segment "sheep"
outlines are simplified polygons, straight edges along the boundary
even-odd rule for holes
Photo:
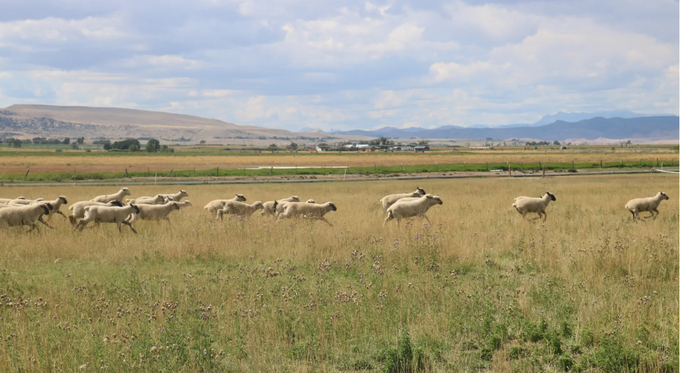
[[[256,211],[263,208],[263,204],[261,201],[257,201],[249,205],[241,202],[235,201],[226,201],[223,208],[217,211],[217,214],[220,220],[222,220],[224,214],[231,215],[237,215],[245,217],[249,217]]]
[[[122,187],[117,193],[109,195],[101,195],[94,198],[90,201],[96,202],[100,202],[107,203],[113,200],[116,200],[122,203],[123,201],[123,197],[128,196],[126,195],[131,195],[130,190],[126,187]]]
[[[384,221],[383,226],[385,226],[390,220],[397,219],[397,226],[399,227],[402,218],[408,218],[418,216],[427,220],[428,224],[432,225],[426,213],[431,206],[438,205],[442,205],[443,203],[439,196],[430,194],[426,194],[419,198],[405,201],[399,200],[387,208],[387,216]]]
[[[142,196],[135,199],[126,199],[126,203],[132,203],[138,205],[144,204],[149,205],[157,205],[166,203],[166,199],[163,195],[159,194],[157,194],[157,195],[153,197],[149,196]]]
[[[280,208],[281,204],[285,202],[299,202],[299,196],[293,196],[275,201],[268,201],[263,203],[263,210],[261,213],[262,216],[266,215],[277,216],[277,208]]]
[[[31,231],[38,228],[36,221],[38,221],[50,228],[53,228],[42,219],[43,214],[48,216],[53,207],[50,203],[41,203],[24,206],[17,206],[6,208],[0,210],[0,228],[5,228],[10,227],[27,225],[31,226]]]
[[[630,200],[625,206],[626,209],[632,213],[634,222],[637,221],[638,216],[640,212],[646,211],[650,212],[651,215],[644,218],[651,218],[656,219],[659,213],[657,208],[662,200],[667,200],[670,198],[663,192],[658,192],[655,196],[651,197],[643,198],[639,198]]]
[[[386,211],[393,204],[400,199],[403,198],[416,197],[414,198],[421,197],[427,193],[421,188],[417,187],[415,191],[410,193],[405,193],[388,195],[384,197],[380,200],[383,210]]]
[[[275,215],[277,216],[282,212],[283,212],[285,205],[285,204],[289,202],[282,202],[278,204],[275,209]],[[309,199],[304,203],[312,203],[312,204],[316,203],[314,199]]]
[[[10,198],[0,198],[0,204],[7,204],[14,200],[23,200],[27,199],[23,196],[20,196],[14,199]]]
[[[16,205],[14,206],[23,205],[27,205],[45,201],[44,200],[44,198],[38,198],[34,200],[30,200],[23,198],[17,198],[19,199],[14,199],[9,201],[7,204],[10,205]]]
[[[76,202],[68,208],[72,211],[72,214],[68,217],[71,225],[76,225],[78,219],[84,218],[85,214],[85,207],[92,206],[114,206],[121,207],[123,206],[121,202],[117,200],[112,201],[108,203],[97,202],[87,201]]]
[[[551,192],[546,192],[543,196],[539,198],[522,196],[515,198],[515,202],[511,205],[522,215],[523,219],[527,213],[532,212],[539,214],[539,220],[542,215],[544,223],[547,219],[547,215],[545,211],[550,201],[556,201],[555,197]]]
[[[159,205],[137,205],[139,211],[136,214],[132,214],[126,219],[130,224],[135,222],[138,220],[165,220],[169,222],[168,216],[171,212],[177,210],[181,210],[178,202],[171,201],[165,204]]]
[[[227,201],[232,201],[245,202],[246,198],[241,194],[236,194],[234,198],[230,199],[226,199],[214,200],[208,203],[204,208],[208,210],[212,216],[214,214],[216,218],[218,218],[217,211],[222,209]]]
[[[68,204],[66,197],[62,195],[63,196],[60,196],[56,199],[52,201],[46,201],[49,203],[53,206],[53,208],[48,215],[48,221],[55,214],[59,214],[63,216],[64,218],[68,218],[60,211],[60,207],[64,204]]]
[[[181,190],[177,193],[173,194],[158,194],[164,197],[166,201],[171,201],[180,202],[183,197],[187,197],[189,196],[186,190]]]
[[[334,226],[324,218],[324,215],[330,211],[337,211],[337,208],[333,202],[327,202],[323,204],[296,202],[289,202],[285,204],[282,212],[278,216],[278,220],[280,221],[284,219],[295,218],[300,218],[318,220],[324,221],[331,226]]]
[[[189,199],[184,201],[178,202],[177,202],[180,208],[189,207],[193,206]]]
[[[136,234],[137,232],[126,219],[132,214],[138,214],[140,211],[139,207],[133,204],[129,204],[121,207],[113,206],[89,206],[85,207],[85,217],[75,225],[74,230],[82,231],[89,222],[94,222],[97,226],[101,223],[116,223],[120,232],[122,233],[121,225],[127,225]]]

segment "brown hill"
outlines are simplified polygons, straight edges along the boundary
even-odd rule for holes
[[[354,136],[332,135],[323,133],[307,132],[297,133],[285,130],[250,126],[243,126],[214,119],[210,119],[194,116],[132,109],[41,105],[13,105],[0,111],[0,137],[11,137],[28,138],[37,136],[50,137],[76,137],[117,139],[124,138],[156,138],[166,142],[174,142],[180,139],[192,142],[204,140],[208,143],[230,143],[267,144],[277,140],[312,142],[339,141]]]

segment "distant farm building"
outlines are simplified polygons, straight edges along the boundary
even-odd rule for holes
[[[423,152],[428,151],[430,150],[429,146],[415,146],[413,149],[415,153],[419,152]]]

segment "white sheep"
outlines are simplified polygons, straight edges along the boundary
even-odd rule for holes
[[[88,201],[83,201],[72,204],[69,208],[73,213],[68,217],[71,224],[76,225],[78,219],[84,218],[85,214],[85,207],[92,206],[112,206],[123,207],[122,203],[117,200],[114,200],[108,203]]]
[[[165,220],[170,222],[168,216],[171,212],[176,210],[180,210],[179,203],[173,201],[165,204],[159,205],[137,205],[139,212],[130,215],[127,219],[128,223],[133,223],[139,220]]]
[[[430,194],[426,194],[419,198],[404,201],[400,200],[391,205],[387,210],[387,216],[384,221],[383,226],[385,226],[390,220],[397,219],[397,226],[400,226],[401,219],[406,218],[417,217],[425,218],[430,226],[431,224],[429,218],[426,214],[430,207],[437,205],[442,205],[443,203],[439,196]]]
[[[224,203],[224,207],[217,211],[218,218],[221,220],[223,219],[223,215],[235,215],[247,217],[251,216],[254,212],[258,210],[263,208],[263,204],[261,201],[257,201],[250,205],[242,202],[234,201],[228,201]]]
[[[7,204],[14,200],[22,200],[27,199],[23,196],[19,196],[19,197],[13,199],[11,198],[0,198],[0,204]]]
[[[164,197],[166,201],[171,201],[180,202],[183,197],[187,197],[189,196],[186,190],[181,190],[177,193],[171,194],[159,194]]]
[[[101,195],[94,198],[90,201],[96,202],[100,202],[107,203],[113,200],[116,200],[122,203],[123,202],[123,198],[128,195],[131,195],[130,190],[126,187],[122,187],[117,193],[109,195]]]
[[[190,207],[193,206],[189,199],[184,201],[178,202],[177,202],[180,208]]]
[[[68,204],[66,197],[62,195],[63,196],[60,196],[56,199],[52,201],[45,201],[49,203],[53,206],[53,208],[48,215],[48,221],[55,214],[59,214],[63,216],[65,218],[67,218],[65,214],[64,214],[60,211],[60,207],[64,204]]]
[[[126,199],[126,203],[130,203],[138,205],[144,204],[149,205],[155,205],[162,204],[166,203],[166,199],[163,195],[159,194],[156,194],[158,195],[152,197],[150,196],[143,196],[133,199]]]
[[[277,205],[275,209],[275,215],[277,216],[284,211],[285,204],[289,202],[282,202],[278,204]],[[309,203],[313,204],[316,203],[314,199],[309,199],[304,203]]]
[[[301,202],[289,202],[285,204],[282,212],[278,216],[279,221],[292,218],[300,218],[316,220],[322,220],[331,226],[333,225],[324,218],[325,214],[331,211],[337,211],[337,208],[332,201],[321,204]]]
[[[16,226],[22,226],[27,225],[31,226],[31,231],[38,228],[36,221],[38,221],[51,228],[42,218],[43,215],[48,215],[53,207],[48,203],[38,203],[40,204],[35,204],[23,206],[17,206],[1,209],[0,210],[0,228],[4,228]]]
[[[537,213],[539,220],[542,216],[545,222],[547,218],[547,214],[545,211],[551,201],[556,201],[555,197],[551,192],[546,192],[543,196],[539,198],[533,197],[529,197],[523,196],[515,198],[515,202],[511,205],[522,215],[523,219],[527,213]]]
[[[116,223],[120,232],[122,233],[121,225],[127,225],[134,233],[138,233],[127,220],[128,216],[132,214],[139,214],[140,208],[133,204],[120,207],[114,206],[89,206],[85,207],[85,217],[75,225],[74,230],[82,231],[89,222],[94,222],[97,227],[101,223]]]
[[[16,205],[14,206],[23,205],[27,205],[42,202],[44,202],[44,198],[38,198],[34,200],[31,200],[23,198],[17,198],[19,199],[14,199],[9,201],[7,204],[10,205]]]
[[[299,196],[292,196],[287,198],[281,199],[274,201],[268,201],[263,203],[263,210],[261,213],[262,216],[266,215],[277,216],[277,210],[282,203],[289,202],[299,202]]]
[[[386,211],[393,204],[402,198],[419,198],[427,193],[421,188],[417,187],[415,191],[410,193],[405,193],[388,195],[382,198],[380,202],[384,211]]]
[[[211,215],[215,215],[216,218],[219,218],[217,211],[222,209],[227,201],[232,201],[245,202],[246,198],[241,194],[236,194],[234,198],[230,199],[224,199],[214,200],[208,203],[204,208],[208,210]]]
[[[637,221],[638,216],[640,212],[648,211],[651,215],[644,218],[651,218],[656,219],[659,213],[657,209],[662,200],[667,200],[670,198],[663,192],[658,192],[655,196],[651,197],[643,198],[639,198],[630,200],[624,207],[633,214],[633,221]]]

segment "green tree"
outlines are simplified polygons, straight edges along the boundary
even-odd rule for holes
[[[200,145],[203,145],[207,142],[205,140],[201,140],[200,143]]]
[[[74,150],[78,150],[78,144],[77,142],[75,143],[70,144],[72,149]]]
[[[418,145],[423,146],[427,146],[429,142],[426,140],[420,140],[418,143]]]
[[[62,143],[62,144],[69,145],[70,143],[70,137],[69,139],[68,137],[64,139]]]
[[[77,139],[77,144],[82,144],[80,145],[84,144],[84,137],[80,137],[78,138]]]
[[[286,148],[289,150],[294,151],[298,149],[298,144],[294,142],[291,142]]]
[[[274,143],[269,145],[268,150],[272,152],[272,153],[278,150],[278,146]]]
[[[13,139],[11,143],[14,148],[21,148],[21,147],[23,143],[21,140],[17,139]]]
[[[112,149],[112,146],[110,142],[106,143],[105,142],[103,146],[104,150],[108,150]]]
[[[128,149],[129,149],[130,152],[135,152],[140,150],[138,149],[140,149],[138,145],[132,144],[134,145],[130,145]]]
[[[154,153],[158,151],[160,147],[160,143],[158,140],[154,139],[151,139],[147,142],[146,147],[146,151],[150,153]]]
[[[559,141],[556,140],[553,142],[554,143],[552,144],[557,146],[561,145]]]

